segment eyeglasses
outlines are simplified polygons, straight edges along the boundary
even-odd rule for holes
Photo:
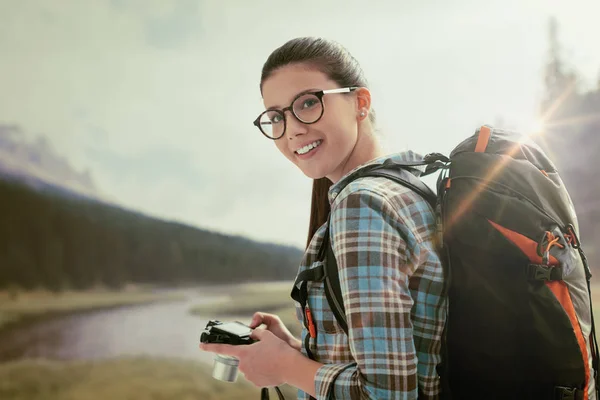
[[[300,93],[292,102],[289,106],[282,109],[270,109],[261,113],[253,123],[267,138],[274,140],[281,138],[285,134],[286,128],[286,124],[285,111],[290,110],[296,119],[305,124],[313,124],[320,120],[324,112],[323,96],[326,94],[349,93],[359,88],[357,87],[347,87],[343,88],[338,88],[334,89]]]

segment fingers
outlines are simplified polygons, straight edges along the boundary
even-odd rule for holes
[[[252,328],[256,328],[262,324],[269,326],[273,325],[275,323],[279,323],[280,321],[279,317],[276,315],[267,313],[257,312],[256,312],[253,317],[251,322],[249,326]]]
[[[266,336],[264,335],[272,335],[272,333],[266,329],[262,328],[257,328],[252,332],[251,337],[252,339],[260,341],[261,340]]]
[[[264,314],[259,312],[256,312],[253,316],[251,321],[249,325],[249,327],[253,329],[262,324],[262,322],[264,318]]]
[[[238,346],[234,346],[225,344],[209,344],[201,343],[199,347],[201,350],[214,353],[236,357],[238,357],[241,350]]]

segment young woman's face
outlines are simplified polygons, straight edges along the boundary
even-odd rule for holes
[[[335,182],[343,175],[344,165],[356,146],[358,138],[358,123],[363,118],[359,116],[361,112],[355,92],[335,94],[327,94],[322,97],[324,111],[322,117],[314,124],[305,124],[297,120],[289,110],[285,112],[286,127],[284,136],[274,141],[279,151],[298,167],[307,176],[313,179],[327,177]],[[262,91],[265,107],[280,109],[287,108],[299,94],[305,91],[315,91],[340,88],[337,84],[320,71],[296,64],[286,66],[277,70],[263,82]]]

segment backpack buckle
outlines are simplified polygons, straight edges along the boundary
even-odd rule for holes
[[[579,400],[583,399],[583,391],[577,388],[565,387],[558,386],[554,388],[554,400]]]
[[[428,153],[423,157],[424,161],[428,163],[432,163],[437,161],[441,161],[442,163],[446,163],[450,162],[450,159],[446,156],[440,153]]]
[[[562,268],[558,267],[542,265],[538,264],[529,264],[527,268],[527,274],[528,280],[539,281],[552,281],[563,280]]]

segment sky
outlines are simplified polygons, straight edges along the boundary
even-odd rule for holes
[[[388,153],[411,149],[421,153],[447,152],[484,122],[527,131],[536,125],[538,105],[543,93],[543,70],[548,52],[548,17],[555,16],[560,24],[559,37],[565,60],[582,76],[582,86],[594,87],[600,78],[599,25],[600,3],[596,0],[545,0],[366,1],[167,0],[0,0],[0,123],[17,124],[31,136],[42,135],[79,170],[89,169],[98,189],[106,199],[153,216],[175,220],[211,230],[250,237],[255,240],[304,246],[309,217],[311,181],[286,160],[251,123],[263,108],[259,90],[260,69],[271,51],[296,36],[323,36],[340,42],[359,60],[369,81],[382,138]]]

